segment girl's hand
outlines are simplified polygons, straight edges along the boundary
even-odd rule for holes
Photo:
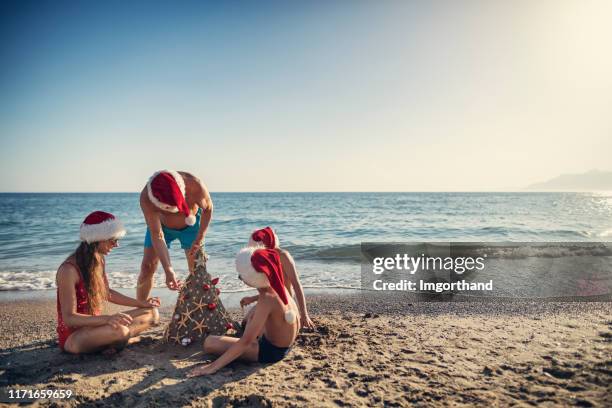
[[[211,375],[218,371],[212,368],[212,364],[202,364],[194,368],[187,373],[187,377],[194,377],[206,375]]]
[[[256,301],[257,301],[258,297],[256,296],[248,296],[241,299],[240,304],[241,307],[244,307]]]
[[[121,312],[114,315],[108,316],[107,317],[107,324],[108,324],[114,328],[118,328],[120,325],[129,326],[132,322],[132,317],[129,315]]]
[[[152,297],[142,302],[140,307],[147,308],[153,308],[160,307],[160,299],[157,297]]]

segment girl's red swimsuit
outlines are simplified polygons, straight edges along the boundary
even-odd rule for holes
[[[88,294],[85,288],[84,280],[80,271],[79,267],[70,261],[64,262],[71,265],[79,272],[79,281],[75,285],[75,289],[77,304],[77,308],[76,312],[80,314],[89,314],[88,298]],[[76,329],[68,327],[64,322],[62,316],[59,294],[59,288],[57,291],[57,331],[59,343],[59,347],[64,351],[64,345],[67,339]],[[101,313],[97,311],[92,315],[98,315]]]

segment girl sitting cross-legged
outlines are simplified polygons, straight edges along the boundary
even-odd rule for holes
[[[158,307],[160,303],[158,298],[150,298],[146,301],[138,301],[109,288],[105,270],[105,256],[118,246],[118,240],[126,234],[121,222],[111,214],[97,210],[86,217],[80,228],[81,244],[60,266],[56,274],[57,294],[57,330],[60,348],[64,351],[75,354],[95,352],[108,347],[111,349],[124,347],[140,333],[159,322]],[[101,315],[102,307],[105,301],[116,304],[136,308],[125,312],[108,315]]]

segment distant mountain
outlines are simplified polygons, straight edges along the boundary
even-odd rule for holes
[[[612,191],[612,172],[607,171],[592,170],[588,172],[580,174],[564,174],[547,181],[533,184],[527,187],[526,190],[545,191]]]

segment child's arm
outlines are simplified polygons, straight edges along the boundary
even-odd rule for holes
[[[155,297],[150,298],[145,301],[141,301],[122,294],[112,289],[109,289],[109,302],[119,305],[131,307],[145,308],[160,307],[160,302],[159,298]]]
[[[284,250],[281,250],[281,254],[283,262],[283,268],[285,276],[288,278],[291,285],[295,292],[301,319],[301,326],[304,327],[314,328],[314,324],[309,316],[303,291],[296,268],[295,262],[290,253]]]
[[[241,299],[240,304],[241,307],[244,307],[250,304],[258,301],[259,295],[255,295],[253,296],[248,296]]]

